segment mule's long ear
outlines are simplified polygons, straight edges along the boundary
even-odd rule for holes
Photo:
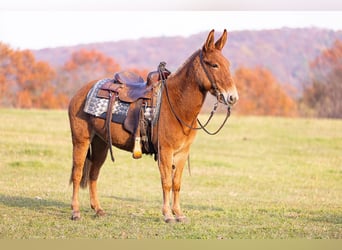
[[[208,50],[216,48],[214,46],[214,30],[213,28],[210,32],[204,45],[203,48],[204,51],[208,51]]]
[[[227,31],[225,28],[224,31],[220,39],[216,41],[215,46],[216,49],[221,50],[222,50],[222,49],[224,46],[227,40]]]

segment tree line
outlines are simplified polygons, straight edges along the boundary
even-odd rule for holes
[[[93,49],[80,49],[72,53],[69,59],[61,66],[53,67],[46,62],[36,60],[31,50],[15,50],[8,45],[0,42],[0,107],[56,109],[66,109],[70,99],[78,89],[91,80],[112,77],[113,73],[123,69],[114,58],[107,56],[101,52]],[[239,92],[240,99],[235,109],[238,114],[245,115],[300,116],[308,116],[338,118],[342,118],[342,69],[342,42],[337,40],[332,47],[322,52],[310,65],[310,75],[304,85],[303,92],[299,94],[291,85],[279,82],[268,69],[261,67],[250,68],[246,67],[240,67],[236,69],[233,76]],[[131,70],[141,75],[145,78],[150,70],[132,68]]]

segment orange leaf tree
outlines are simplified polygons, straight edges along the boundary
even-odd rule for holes
[[[0,43],[0,65],[1,70],[0,72],[1,104],[5,106],[9,106],[21,108],[40,108],[42,93],[52,87],[52,82],[55,76],[55,72],[48,63],[40,61],[36,61],[32,52],[28,50],[14,50],[2,43]]]
[[[337,40],[331,48],[323,50],[319,56],[310,64],[311,72],[310,83],[306,85],[304,89],[302,102],[314,115],[319,117],[342,118],[342,52],[342,41]]]
[[[120,70],[120,66],[113,58],[105,56],[104,54],[96,50],[90,50],[83,49],[73,52],[70,58],[58,72],[58,79],[57,77],[58,84],[61,89],[65,93],[70,97],[82,86],[92,80],[105,78],[106,77],[112,77],[113,73]]]
[[[8,106],[11,104],[12,94],[10,91],[10,86],[13,85],[14,79],[14,75],[13,77],[14,72],[14,68],[11,61],[11,58],[13,51],[10,47],[5,44],[0,42],[0,105],[3,106]]]
[[[249,115],[295,116],[297,112],[296,103],[286,92],[284,88],[274,77],[271,72],[263,68],[259,67],[253,69],[242,67],[235,70],[234,79],[238,89],[240,98],[236,108],[240,114]]]

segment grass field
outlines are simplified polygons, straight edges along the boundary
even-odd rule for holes
[[[108,159],[102,170],[99,181],[99,197],[108,215],[102,218],[96,218],[89,206],[88,190],[81,190],[82,219],[76,222],[69,219],[71,214],[70,204],[72,188],[68,184],[71,166],[71,141],[66,111],[49,111],[2,109],[0,115],[0,239],[69,238],[200,239],[255,239],[342,238],[342,120],[321,120],[257,117],[236,117],[234,113],[221,133],[215,136],[209,136],[200,131],[191,151],[191,177],[186,170],[183,176],[182,194],[181,198],[184,211],[189,219],[188,223],[166,225],[162,220],[161,211],[162,194],[157,165],[151,157],[145,156],[139,160],[133,160],[130,153],[114,150],[116,158],[115,165]],[[219,117],[212,123],[212,129],[218,126],[223,117]]]

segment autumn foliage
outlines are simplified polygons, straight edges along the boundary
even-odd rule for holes
[[[102,53],[95,50],[91,50],[81,49],[76,51],[72,54],[70,58],[58,71],[58,75],[56,78],[56,86],[57,84],[70,99],[75,92],[75,91],[91,80],[97,79],[108,78],[112,78],[114,73],[120,71],[121,69],[120,65],[112,58],[106,56]],[[146,77],[148,73],[148,70],[130,69],[134,72],[144,77]]]
[[[67,98],[63,93],[55,94],[55,87],[52,83],[56,75],[55,71],[48,63],[40,61],[36,61],[32,52],[28,50],[14,50],[2,43],[0,43],[0,90],[1,88],[0,100],[1,106],[21,108],[55,108],[67,106]],[[44,97],[48,96],[49,100],[44,99]]]
[[[0,43],[0,107],[31,108],[40,108],[47,109],[66,108],[72,95],[83,85],[93,79],[101,79],[106,77],[111,78],[113,74],[121,69],[119,64],[113,59],[96,50],[88,50],[82,49],[74,52],[68,61],[61,67],[53,68],[46,62],[36,60],[32,52],[28,50],[15,50],[11,48],[6,44]],[[146,78],[148,71],[147,69],[129,69],[134,72],[141,75]]]
[[[291,116],[296,116],[297,110],[295,101],[285,92],[284,87],[282,87],[268,70],[258,67],[253,69],[242,67],[236,70],[234,78],[239,92],[239,102],[237,106],[237,109],[240,114],[255,115]]]
[[[311,115],[319,117],[338,118],[342,118],[342,46],[342,41],[337,40],[332,47],[323,51],[310,65],[312,74],[308,84],[305,86],[302,100],[303,110]]]
[[[73,53],[68,61],[58,70],[58,74],[56,79],[56,83],[63,92],[70,98],[75,92],[78,89],[83,85],[88,82],[95,79],[108,78],[112,77],[113,73],[120,70],[120,65],[116,63],[114,59],[106,56],[100,52],[93,50],[89,50],[81,49]]]
[[[31,108],[66,108],[70,99],[79,88],[91,80],[113,77],[113,73],[123,69],[115,59],[95,50],[80,49],[73,52],[68,60],[61,66],[54,68],[44,61],[37,61],[30,50],[16,50],[0,42],[0,107]],[[295,116],[299,113],[304,114],[298,111],[298,101],[294,99],[294,95],[284,83],[280,83],[268,69],[261,67],[240,67],[233,72],[240,99],[234,109],[238,114],[248,115]],[[311,80],[304,90],[299,107],[306,107],[306,109],[317,110],[317,116],[323,116],[322,112],[329,117],[338,117],[342,112],[336,104],[342,97],[341,85],[342,79],[341,73],[342,69],[342,41],[337,41],[331,49],[327,49],[311,63],[312,76]],[[130,70],[146,78],[148,72],[155,69],[141,69],[131,68]],[[325,110],[320,112],[319,107],[324,102]],[[330,113],[327,115],[327,106]],[[208,107],[203,109],[208,110]]]

